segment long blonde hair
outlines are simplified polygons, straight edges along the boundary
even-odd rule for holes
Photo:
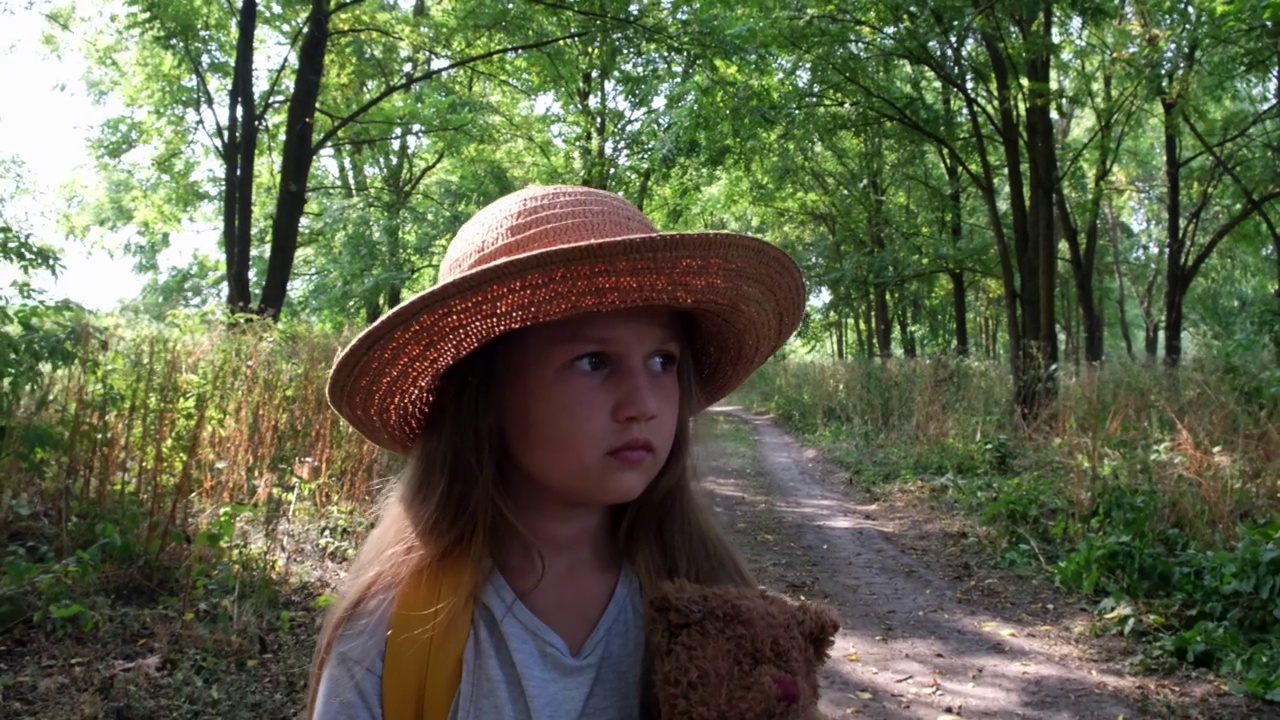
[[[498,411],[497,365],[508,335],[485,345],[447,370],[436,390],[421,435],[374,528],[354,560],[337,600],[326,615],[313,660],[305,718],[312,718],[321,675],[343,627],[370,597],[398,587],[406,578],[431,561],[466,557],[474,568],[481,568],[512,533],[525,537],[502,486],[499,472],[505,452]],[[694,486],[692,412],[699,399],[694,363],[681,360],[677,365],[680,388],[679,422],[670,455],[654,481],[633,501],[615,508],[616,537],[622,557],[635,571],[646,597],[663,581],[678,578],[701,584],[755,586],[755,581],[739,553],[720,531],[711,509]],[[693,323],[684,315],[686,351]],[[474,598],[484,578],[471,591]]]

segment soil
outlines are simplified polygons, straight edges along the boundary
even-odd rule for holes
[[[763,585],[792,596],[829,601],[840,610],[843,626],[822,676],[821,710],[830,717],[899,719],[988,718],[1100,719],[1135,718],[1280,718],[1280,708],[1228,694],[1220,683],[1190,674],[1156,677],[1137,674],[1126,661],[1137,652],[1121,638],[1090,633],[1091,617],[1077,598],[1065,597],[1044,574],[995,570],[963,520],[944,513],[936,503],[907,495],[874,501],[858,492],[841,472],[812,449],[804,447],[771,420],[736,407],[717,406],[703,417],[700,462],[704,488]]]

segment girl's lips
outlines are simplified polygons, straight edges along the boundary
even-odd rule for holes
[[[626,464],[640,464],[648,460],[652,455],[654,451],[652,444],[648,441],[643,439],[635,439],[612,449],[608,454],[617,460]]]
[[[639,448],[637,449],[628,449],[618,450],[608,453],[611,457],[625,464],[632,465],[636,465],[641,464],[648,460],[653,454],[651,450]]]
[[[613,448],[608,452],[611,454],[622,452],[637,450],[642,450],[648,452],[653,452],[653,446],[651,442],[643,438],[636,438]]]

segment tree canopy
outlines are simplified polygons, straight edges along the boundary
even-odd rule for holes
[[[813,294],[802,340],[837,357],[975,353],[1009,362],[1019,411],[1029,415],[1054,393],[1060,367],[1127,357],[1176,365],[1188,354],[1241,341],[1280,352],[1280,13],[1265,0],[1229,3],[1101,0],[1014,2],[748,2],[518,0],[502,3],[293,0],[282,3],[128,0],[113,6],[85,3],[59,13],[54,33],[64,52],[82,52],[91,69],[84,80],[97,97],[122,109],[98,128],[91,146],[103,190],[79,211],[76,226],[119,230],[151,283],[135,305],[148,313],[211,305],[268,318],[293,316],[335,327],[367,323],[433,282],[442,251],[464,218],[499,195],[532,182],[575,182],[620,192],[669,230],[717,226],[758,234],[786,248],[804,268]],[[223,252],[162,273],[157,260],[179,230],[217,236]]]

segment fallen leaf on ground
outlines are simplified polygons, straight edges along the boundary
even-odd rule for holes
[[[160,676],[159,668],[163,658],[159,655],[155,655],[144,659],[135,661],[113,661],[112,670],[116,672],[126,672],[137,669],[151,676]]]

